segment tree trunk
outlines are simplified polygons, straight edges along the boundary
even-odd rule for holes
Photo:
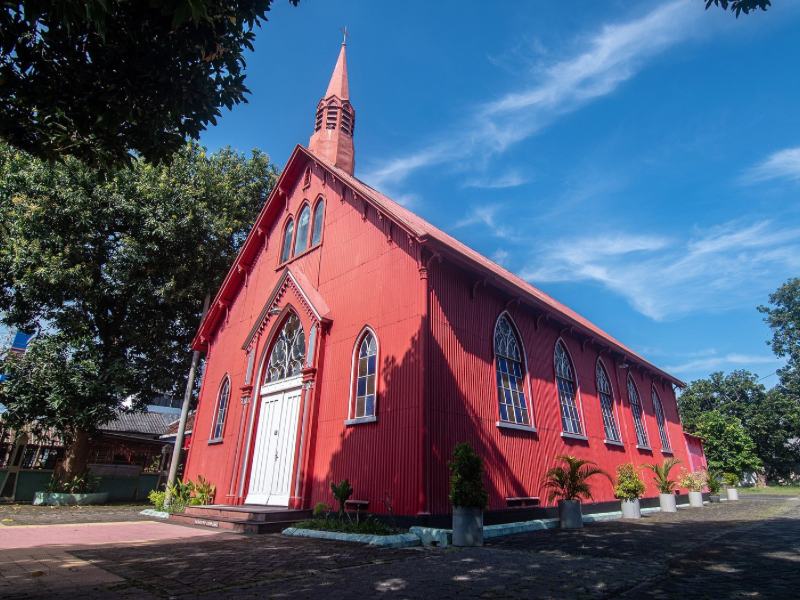
[[[90,448],[89,443],[90,437],[89,433],[79,429],[74,429],[72,442],[66,451],[61,473],[59,479],[61,483],[83,474],[88,465],[89,452]]]

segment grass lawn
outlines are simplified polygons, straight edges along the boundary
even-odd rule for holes
[[[769,486],[761,488],[749,487],[742,487],[738,488],[740,494],[753,495],[771,495],[794,496],[800,496],[800,486],[796,485],[787,485],[785,486]]]

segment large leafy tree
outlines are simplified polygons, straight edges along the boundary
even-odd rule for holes
[[[767,342],[771,347],[776,356],[787,359],[786,366],[778,371],[781,378],[781,384],[787,391],[800,399],[800,278],[791,278],[773,293],[769,297],[770,306],[760,306],[757,310],[766,315],[764,319],[773,331],[773,339]]]
[[[731,12],[735,14],[737,18],[742,12],[748,14],[752,11],[754,12],[758,10],[766,11],[771,5],[771,0],[705,0],[706,4],[706,11],[713,5],[720,7],[724,10],[730,8]]]
[[[0,13],[0,138],[41,158],[53,160],[70,154],[92,164],[115,165],[128,161],[133,153],[155,163],[167,158],[184,144],[187,136],[194,139],[221,114],[219,109],[243,102],[248,91],[244,83],[245,50],[253,50],[254,30],[265,19],[273,0],[25,0],[21,2],[4,1]]]
[[[52,167],[8,146],[0,146],[0,309],[6,326],[42,330],[22,359],[10,361],[0,400],[9,410],[3,418],[12,425],[30,424],[55,429],[68,443],[65,478],[85,469],[88,440],[99,426],[111,420],[122,401],[132,395],[140,406],[157,394],[182,388],[189,362],[188,346],[199,322],[203,297],[218,288],[274,183],[277,171],[264,154],[256,151],[249,158],[227,149],[211,155],[195,144],[185,146],[167,166],[155,167],[136,159],[131,166],[110,172],[93,169],[72,158]]]
[[[736,417],[723,415],[715,411],[704,412],[698,424],[698,433],[705,438],[704,449],[709,469],[713,471],[721,471],[733,473],[740,475],[760,469],[761,462],[755,451],[755,445],[745,431],[741,423]]]
[[[789,394],[780,386],[768,391],[758,380],[758,376],[744,370],[739,370],[726,375],[721,372],[712,373],[709,378],[694,381],[684,389],[678,400],[683,425],[686,430],[693,433],[699,433],[703,423],[715,418],[732,419],[739,423],[744,434],[752,442],[754,452],[764,466],[768,477],[786,474],[800,458],[800,445],[796,442],[800,435],[800,405],[795,397]],[[708,435],[724,434],[729,430],[720,426],[711,430]],[[723,440],[712,440],[711,444],[722,444]]]

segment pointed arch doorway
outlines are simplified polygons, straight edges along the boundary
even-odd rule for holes
[[[245,503],[275,506],[289,506],[291,478],[294,467],[295,450],[302,393],[302,370],[305,360],[305,333],[297,315],[291,313],[278,334],[266,365],[266,372],[259,396],[260,405],[248,491]]]

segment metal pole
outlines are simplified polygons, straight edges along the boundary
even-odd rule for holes
[[[170,494],[170,490],[175,482],[182,448],[184,441],[185,428],[193,389],[196,372],[199,362],[200,356],[200,352],[196,350],[193,355],[184,398],[178,430],[176,436],[166,488],[165,506],[169,506],[171,501]],[[206,295],[204,302],[203,313],[201,319],[201,323],[207,313],[210,301],[210,295]]]

